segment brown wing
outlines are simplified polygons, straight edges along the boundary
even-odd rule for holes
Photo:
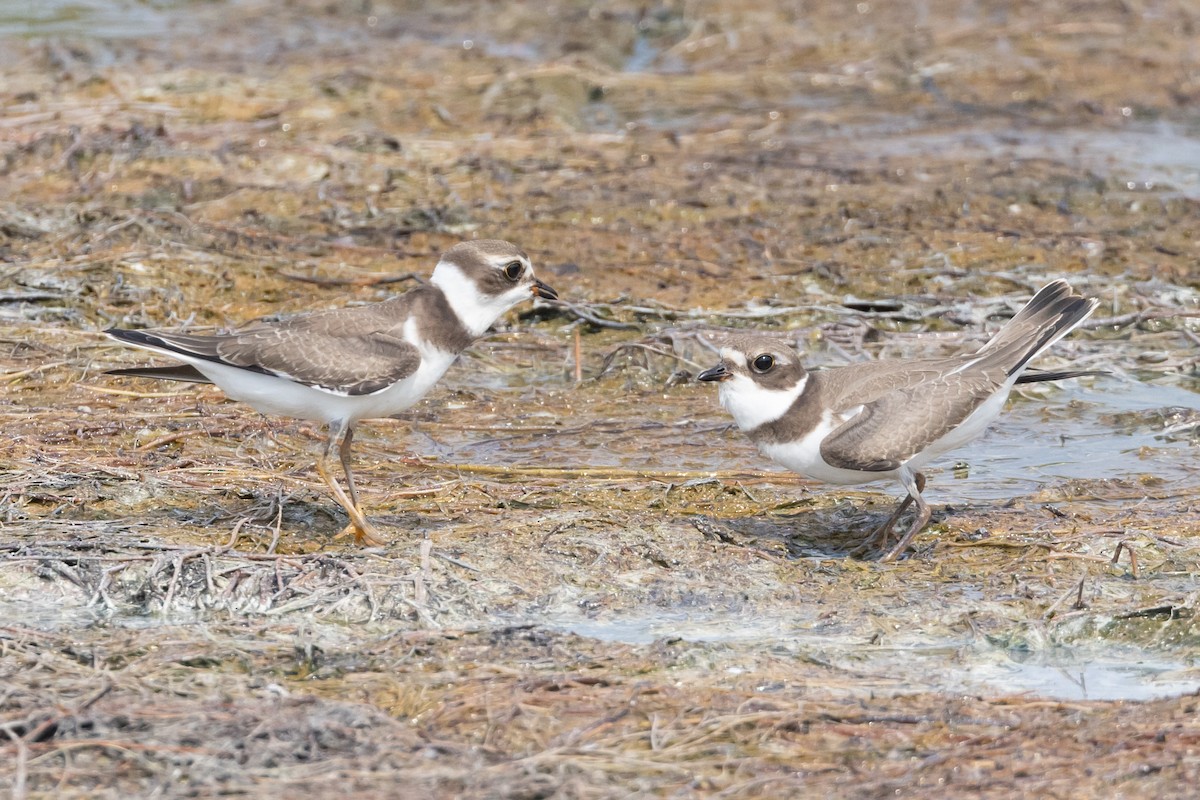
[[[414,346],[396,334],[384,331],[341,333],[307,330],[305,326],[271,326],[263,325],[223,337],[215,344],[216,354],[221,362],[284,376],[301,383],[353,395],[369,394],[384,389],[414,373],[420,365],[420,353]]]
[[[420,365],[420,352],[402,336],[404,324],[412,316],[440,321],[426,336],[433,345],[449,352],[459,352],[471,343],[473,337],[458,323],[440,290],[426,283],[400,296],[372,305],[318,312],[272,322],[260,322],[229,333],[209,335],[111,329],[106,332],[122,341],[155,350],[236,366],[244,369],[286,377],[297,382],[352,395],[371,394],[413,374]]]
[[[379,306],[323,312],[271,323],[258,323],[228,334],[202,335],[152,331],[108,331],[111,335],[130,343],[288,378],[297,382],[351,395],[369,394],[381,390],[414,373],[420,365],[420,352],[403,338],[397,325],[406,317],[396,303],[388,308]]]
[[[889,391],[864,404],[861,412],[836,429],[823,441],[820,449],[822,458],[831,466],[862,471],[885,471],[895,469],[927,445],[943,436],[962,422],[1000,386],[995,377],[983,372],[935,379]]]

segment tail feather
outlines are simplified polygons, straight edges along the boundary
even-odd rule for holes
[[[184,364],[155,367],[121,368],[120,369],[108,370],[105,374],[124,376],[171,380],[198,383],[213,383],[209,379],[192,366]]]
[[[989,355],[1004,363],[1006,372],[1010,376],[1021,372],[1028,362],[1079,325],[1092,313],[1098,304],[1098,300],[1075,294],[1064,280],[1056,280],[1045,286],[980,350],[981,354]]]
[[[218,336],[110,328],[103,332],[120,342],[193,363],[212,362],[222,364],[229,364],[219,353],[219,346],[223,338]],[[112,374],[133,375],[166,379],[211,383],[197,368],[180,365],[176,367],[150,367],[113,371]],[[267,374],[274,374],[258,365],[238,365],[240,369]]]
[[[214,361],[221,361],[217,348],[220,337],[137,330],[110,328],[103,332],[118,341],[135,346],[167,353],[174,353]]]
[[[175,338],[186,338],[189,343],[198,343],[201,347],[187,349],[166,336],[149,331],[111,328],[104,331],[110,337],[120,342],[169,356],[196,358],[216,361],[215,349],[210,346],[212,354],[205,352],[203,347],[212,337],[187,337],[175,334]],[[197,383],[212,383],[202,372],[188,364],[175,364],[167,366],[122,368],[108,371],[107,374],[181,381]]]
[[[1055,381],[1074,378],[1106,375],[1111,373],[1104,370],[1064,370],[1060,371],[1030,370],[1019,375],[1014,383],[1019,384]]]

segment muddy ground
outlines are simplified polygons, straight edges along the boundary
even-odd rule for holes
[[[1190,2],[834,4],[718,3],[243,3],[0,4],[0,415],[7,444],[0,456],[0,781],[12,798],[251,795],[492,797],[1191,796],[1200,777],[1196,563],[1200,557],[1198,307],[1200,288],[1200,16]],[[725,331],[755,327],[799,344],[814,366],[976,347],[1041,284],[1057,276],[1104,300],[1095,317],[1039,363],[1108,370],[1108,375],[1022,391],[992,432],[929,472],[933,522],[906,560],[886,565],[846,555],[896,501],[897,486],[835,489],[778,472],[732,429],[709,386],[691,381]],[[355,460],[366,508],[392,543],[368,552],[333,538],[346,521],[312,469],[322,432],[304,422],[263,418],[213,389],[106,377],[103,370],[148,361],[98,333],[116,326],[228,326],[262,316],[373,301],[403,290],[457,240],[487,235],[517,241],[568,303],[513,311],[409,414],[361,426]]]

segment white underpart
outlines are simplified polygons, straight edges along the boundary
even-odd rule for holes
[[[835,467],[826,463],[820,453],[821,443],[831,432],[862,411],[862,405],[836,415],[830,410],[824,411],[818,426],[799,440],[782,443],[766,443],[760,445],[760,453],[793,471],[827,483],[848,485],[895,477],[898,471],[872,473]]]
[[[475,282],[470,279],[456,264],[440,261],[432,274],[431,283],[441,288],[452,308],[472,337],[479,337],[504,313],[517,304],[532,297],[531,287],[525,281],[515,285],[503,294],[490,296],[480,292]]]
[[[774,390],[763,388],[746,375],[733,373],[731,377],[721,382],[718,391],[720,403],[730,413],[741,430],[750,431],[762,425],[779,419],[790,409],[795,401],[803,392],[808,381],[807,374],[792,388],[781,390]]]
[[[354,396],[328,389],[308,386],[280,377],[255,372],[159,348],[149,347],[143,348],[192,365],[234,400],[247,403],[261,413],[312,420],[332,424],[391,416],[409,408],[423,397],[455,360],[456,354],[433,347],[420,338],[415,319],[408,319],[403,330],[404,338],[418,349],[421,355],[421,363],[417,371],[395,384],[372,394]]]

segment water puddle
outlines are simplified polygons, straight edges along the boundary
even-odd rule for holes
[[[181,15],[174,13],[178,6],[185,5],[185,0],[153,0],[45,0],[0,0],[0,36],[83,36],[91,38],[127,38],[163,35]]]
[[[1200,408],[1200,395],[1175,386],[1130,382],[1086,388],[1066,386],[1047,401],[1038,399],[1011,405],[982,438],[938,462],[942,468],[938,483],[939,492],[964,501],[992,501],[1035,492],[1047,485],[1069,480],[1128,480],[1139,475],[1152,475],[1158,487],[1182,490],[1200,485],[1200,467],[1197,463],[1195,446],[1188,441],[1165,438],[1164,425],[1156,421],[1155,410],[1176,406],[1184,408]],[[969,465],[964,472],[949,468],[956,459]],[[1118,424],[1118,420],[1143,419],[1146,424]]]
[[[688,641],[722,643],[737,643],[781,640],[795,628],[778,617],[763,619],[746,619],[744,615],[732,616],[719,616],[697,615],[679,611],[662,610],[657,613],[642,615],[635,614],[613,615],[603,619],[591,619],[565,613],[556,614],[530,621],[553,630],[558,630],[604,641],[632,644],[647,644],[662,639],[683,639]]]
[[[1017,160],[1052,160],[1077,165],[1096,173],[1124,181],[1128,190],[1156,191],[1156,197],[1164,196],[1163,190],[1168,187],[1177,195],[1193,199],[1200,197],[1200,139],[1183,131],[1175,124],[1164,120],[1153,123],[1131,123],[1124,129],[1051,130],[966,128],[947,132],[913,130],[911,119],[898,122],[897,132],[889,132],[876,129],[847,137],[847,148],[860,148],[874,158],[882,156],[929,157],[939,160],[956,157],[968,163],[987,158]]]
[[[1012,694],[1029,693],[1033,695],[1063,700],[1147,700],[1200,692],[1200,672],[1181,663],[1154,658],[1151,654],[1131,655],[1128,660],[1112,660],[1112,653],[1093,660],[1078,654],[1067,654],[1045,657],[1033,662],[1006,660],[1002,663],[975,663],[951,680],[951,687],[963,691]]]
[[[566,613],[537,620],[539,626],[609,642],[645,644],[661,640],[717,645],[751,645],[753,649],[767,649],[773,656],[788,655],[846,670],[862,677],[878,676],[881,688],[900,693],[919,691],[958,692],[996,696],[1023,694],[1061,700],[1144,700],[1200,692],[1200,669],[1160,653],[1131,648],[1090,649],[1057,647],[1033,653],[953,641],[935,641],[902,646],[878,646],[844,642],[844,637],[811,634],[777,617],[747,619],[741,615],[717,616],[666,611],[651,615],[615,615],[603,620],[574,617]],[[739,658],[728,670],[739,675],[754,669],[751,659]]]

